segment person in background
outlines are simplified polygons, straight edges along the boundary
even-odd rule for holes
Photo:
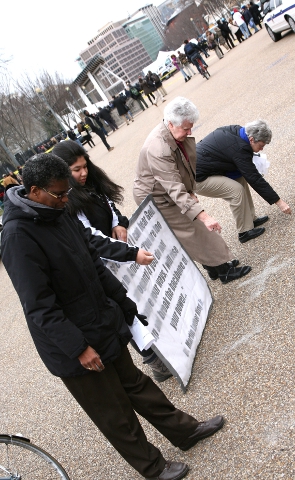
[[[74,130],[71,129],[67,131],[68,138],[74,141],[80,145],[82,148],[82,143],[80,141],[77,137],[74,131]]]
[[[244,18],[248,28],[249,32],[251,33],[249,29],[249,27],[254,28],[254,33],[256,33],[259,31],[255,24],[254,20],[251,14],[251,13],[247,7],[248,6],[242,6],[242,14]]]
[[[19,182],[9,174],[10,175],[4,174],[2,175],[3,181],[4,182],[2,182],[5,189],[6,192],[9,188],[10,188],[16,185],[19,185]]]
[[[109,152],[113,150],[114,148],[115,147],[111,147],[106,140],[105,136],[102,130],[102,129],[95,125],[94,121],[93,120],[90,116],[89,112],[86,110],[84,110],[85,119],[85,123],[90,127],[92,131],[98,135],[101,139],[103,143]]]
[[[174,66],[175,66],[177,70],[181,72],[182,76],[184,77],[185,83],[191,79],[191,77],[185,73],[183,67],[182,69],[182,64],[178,61],[176,55],[172,54],[174,55],[171,55],[172,62]]]
[[[130,97],[136,101],[139,105],[142,111],[143,110],[144,111],[148,106],[141,94],[141,92],[140,94],[141,88],[139,84],[135,84],[131,85],[130,81],[127,81],[126,84],[125,94],[129,93]]]
[[[153,100],[155,100],[155,96],[153,93],[155,90],[155,86],[153,85],[152,87],[147,84],[147,82],[146,78],[139,77],[138,81],[141,91],[143,91],[152,105],[154,105]]]
[[[208,45],[206,40],[201,36],[198,39],[198,43],[197,43],[200,48],[201,52],[205,55],[206,58],[209,58],[210,56],[210,54],[208,52]]]
[[[260,27],[261,30],[262,28],[262,20],[260,11],[259,6],[251,1],[247,6],[253,18],[255,25]]]
[[[246,23],[245,20],[242,15],[238,10],[239,9],[235,8],[233,10],[233,20],[240,29],[245,39],[249,38],[252,34],[250,33]]]
[[[148,71],[148,74],[154,83],[157,90],[158,91],[165,97],[167,94],[167,92],[163,85],[163,84],[158,74],[154,72]]]
[[[147,138],[140,152],[133,189],[134,199],[138,206],[148,195],[152,195],[155,203],[179,241],[193,260],[199,262],[208,272],[212,280],[219,279],[224,284],[242,277],[250,272],[251,266],[237,267],[239,260],[230,261],[233,257],[221,235],[221,227],[217,221],[206,213],[195,193],[196,149],[195,139],[190,137],[192,128],[199,116],[198,110],[191,101],[183,97],[177,97],[164,108],[164,121],[154,128]]]
[[[228,26],[232,33],[232,35],[236,37],[240,44],[244,39],[242,33],[239,27],[235,24],[234,23],[232,18],[229,18],[228,21]]]
[[[113,96],[112,104],[117,110],[119,116],[124,118],[126,122],[127,126],[128,126],[130,121],[134,122],[134,119],[126,103],[128,97],[124,96]]]
[[[95,146],[95,144],[89,131],[89,129],[87,129],[84,123],[80,122],[77,124],[77,128],[79,132],[83,138],[88,144],[91,148]]]
[[[217,24],[218,26],[221,31],[221,33],[225,40],[227,44],[230,49],[234,48],[235,46],[231,38],[231,36],[232,34],[227,22],[222,22],[219,20],[218,19]]]
[[[191,77],[191,76],[196,75],[196,74],[191,67],[187,57],[185,54],[178,51],[178,59],[179,61],[182,65],[184,70],[187,74],[187,75]]]
[[[222,59],[224,56],[223,52],[216,37],[214,33],[209,30],[207,30],[206,33],[207,40],[209,49],[214,50],[216,54],[219,59]]]
[[[100,107],[98,108],[101,119],[102,119],[110,126],[113,131],[113,132],[119,129],[111,114],[108,107],[104,107],[102,108]]]
[[[192,42],[187,41],[189,40],[184,40],[184,51],[186,55],[190,62],[194,64],[199,72],[200,73],[201,73],[201,69],[198,61],[199,59],[204,66],[204,67],[208,67],[208,66],[204,60],[201,55],[202,50],[200,46]]]

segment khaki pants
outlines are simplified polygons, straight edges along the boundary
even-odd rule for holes
[[[229,203],[231,211],[235,220],[238,232],[240,233],[245,232],[254,228],[253,220],[255,219],[255,210],[248,184],[245,179],[241,177],[235,180],[219,175],[221,176],[211,176],[202,182],[196,182],[196,186],[195,191],[201,195],[214,198],[221,198],[225,200]]]

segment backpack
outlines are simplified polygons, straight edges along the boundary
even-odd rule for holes
[[[133,95],[138,96],[139,96],[139,94],[138,90],[134,87],[130,87],[130,91]]]

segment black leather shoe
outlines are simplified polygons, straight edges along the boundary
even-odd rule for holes
[[[229,262],[227,262],[229,266],[234,267],[235,267],[239,265],[239,260],[237,259],[235,259]]]
[[[196,428],[195,432],[191,435],[177,447],[181,449],[181,450],[186,451],[193,447],[197,442],[212,435],[224,426],[224,419],[220,414],[210,420],[204,422],[200,422]]]
[[[241,233],[239,233],[239,241],[242,243],[244,243],[257,237],[261,235],[265,232],[265,228],[263,227],[259,228],[254,228],[248,231]]]
[[[209,276],[211,280],[215,280],[218,279],[219,275],[215,267],[204,265],[202,265],[205,270],[207,271]]]
[[[254,225],[255,228],[263,224],[269,220],[269,218],[266,214],[266,216],[260,217],[257,218],[253,221]]]
[[[159,476],[155,477],[149,477],[145,479],[147,480],[179,480],[185,477],[189,470],[189,469],[188,465],[180,462],[167,462],[164,469]]]
[[[207,271],[209,276],[211,280],[215,280],[219,278],[219,274],[216,268],[217,267],[208,266],[206,265],[202,265],[205,270]],[[224,265],[228,265],[230,269],[230,267],[235,267],[239,265],[239,261],[238,259],[234,259],[234,260],[228,262]]]
[[[246,275],[251,271],[251,267],[249,266],[245,266],[241,267],[230,267],[228,271],[225,273],[219,274],[219,278],[222,283],[225,284],[238,279],[241,278]]]

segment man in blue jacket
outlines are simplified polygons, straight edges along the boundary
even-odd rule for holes
[[[52,374],[60,377],[64,384],[91,419],[120,454],[130,465],[148,480],[179,480],[187,474],[188,466],[181,462],[167,462],[157,448],[148,442],[135,411],[145,418],[175,446],[185,451],[191,448],[200,440],[213,434],[223,426],[224,420],[220,415],[206,422],[199,422],[191,416],[175,408],[158,387],[133,364],[127,345],[132,337],[128,325],[132,325],[135,315],[144,323],[146,318],[138,314],[136,304],[126,296],[126,291],[122,285],[103,264],[96,250],[90,244],[83,231],[67,213],[64,208],[69,192],[69,178],[71,174],[67,164],[54,154],[40,154],[27,161],[23,171],[23,186],[13,187],[7,193],[3,223],[3,262],[19,296],[32,337],[41,359]]]
[[[262,120],[256,120],[243,126],[237,125],[232,125],[218,128],[199,142],[196,147],[197,154],[196,175],[196,191],[201,195],[216,198],[222,198],[228,202],[236,223],[240,242],[244,243],[261,235],[266,231],[264,227],[256,228],[268,221],[268,216],[257,218],[248,184],[266,201],[271,205],[276,204],[284,214],[291,214],[291,210],[288,204],[283,201],[258,171],[253,161],[253,154],[263,150],[264,146],[270,143],[272,137],[272,133],[268,125]]]

